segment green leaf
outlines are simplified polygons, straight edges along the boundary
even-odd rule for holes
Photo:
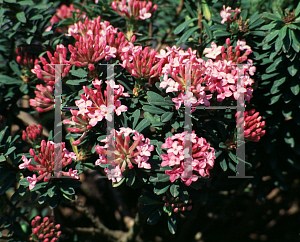
[[[0,162],[2,162],[6,160],[5,156],[1,155],[0,158]]]
[[[55,190],[56,186],[54,185],[48,189],[47,193],[50,198],[52,198],[55,194]]]
[[[77,69],[79,70],[70,70],[70,73],[74,76],[78,77],[83,78],[87,76],[87,72],[86,71],[82,69]]]
[[[268,43],[272,41],[278,34],[279,30],[274,30],[266,36],[264,42],[267,42]]]
[[[84,79],[77,79],[75,80],[68,80],[66,83],[66,84],[71,85],[84,85],[82,84],[88,80]]]
[[[0,83],[2,83],[7,85],[22,84],[23,82],[22,80],[14,78],[12,78],[8,76],[4,75],[0,75]]]
[[[23,1],[18,1],[18,4],[22,5],[20,6],[25,6],[26,5],[30,6],[34,5],[34,2],[30,0],[25,0]]]
[[[276,103],[280,98],[282,94],[278,94],[280,95],[274,96],[272,97],[270,101],[269,105],[272,105]]]
[[[295,17],[299,17],[298,16],[300,12],[300,4],[299,2],[295,10],[295,11],[294,15],[295,13]]]
[[[149,181],[152,182],[168,182],[169,180],[169,175],[162,173],[157,173],[152,176],[150,176]]]
[[[174,213],[172,213],[172,215],[168,217],[168,227],[169,231],[173,234],[175,234],[177,229],[177,215]]]
[[[143,119],[135,128],[135,130],[139,132],[140,133],[146,128],[149,126],[150,126],[151,122],[147,119]]]
[[[67,186],[67,184],[65,185],[64,183],[61,187],[60,185],[60,190],[64,193],[68,195],[74,195],[75,193],[75,191],[73,187]]]
[[[250,25],[256,21],[263,16],[261,15],[263,14],[259,14],[259,12],[255,12],[255,13],[251,15],[248,22],[249,24]],[[243,20],[245,20],[244,18]]]
[[[148,112],[144,112],[144,114],[143,114],[145,118],[146,118],[152,122],[156,122],[156,121],[152,115]]]
[[[216,31],[215,30],[214,35],[216,38],[222,37],[226,37],[232,35],[228,32],[222,31]]]
[[[16,14],[16,17],[20,22],[25,23],[26,23],[26,19],[25,14],[24,12],[20,12]]]
[[[163,194],[169,189],[170,185],[167,183],[157,183],[153,190],[155,194],[159,195]]]
[[[26,41],[27,44],[31,44],[31,42],[34,37],[35,36],[30,36]]]
[[[43,15],[39,14],[38,14],[34,16],[29,19],[33,21],[34,20],[36,20],[43,19]]]
[[[299,36],[295,34],[295,31],[291,31],[291,37],[293,41],[292,42],[292,46],[294,50],[298,53],[299,53],[300,47],[300,38]]]
[[[179,192],[180,186],[175,184],[172,184],[170,188],[171,195],[175,198],[179,195]]]
[[[20,70],[18,65],[15,60],[14,60],[9,63],[9,64],[11,68],[14,72],[15,73],[20,77],[22,76],[22,74],[21,70]]]
[[[161,211],[160,209],[156,209],[155,211],[151,213],[147,220],[147,223],[151,225],[155,225],[159,220],[161,216]]]
[[[282,47],[283,43],[283,41],[279,38],[278,37],[275,43],[275,51],[278,52],[279,52]]]
[[[16,147],[10,147],[6,153],[5,152],[4,156],[8,156],[9,155],[15,150],[16,150]]]
[[[254,29],[265,22],[265,20],[261,19],[257,21],[250,25],[249,28],[250,30]]]
[[[16,3],[16,0],[4,0],[4,2],[11,3]]]
[[[144,111],[155,114],[162,114],[166,112],[164,110],[157,107],[156,106],[144,105],[142,108]]]
[[[195,27],[194,27],[185,32],[177,42],[178,43],[182,43],[186,41],[198,28],[199,30],[199,27],[197,26]]]
[[[276,70],[276,68],[279,64],[280,63],[282,62],[283,56],[279,56],[265,71],[267,72],[265,73],[270,73]]]
[[[131,117],[132,118],[133,118],[132,130],[133,129],[135,128],[138,121],[140,117],[140,110],[138,109],[136,110],[135,110]]]
[[[177,27],[174,31],[175,36],[176,35],[180,33],[191,23],[197,20],[198,20],[198,18],[195,18],[191,19],[187,21],[184,22],[178,26]]]
[[[282,41],[286,35],[287,31],[287,26],[286,25],[282,28],[280,29],[282,30],[280,30],[278,35],[280,40]]]
[[[287,31],[287,34],[284,39],[283,42],[283,46],[282,46],[283,48],[283,52],[286,53],[289,51],[291,43],[292,39],[291,41],[291,36],[289,35],[290,29]]]
[[[297,62],[292,62],[294,63],[290,63],[287,69],[289,73],[292,77],[296,75],[298,71],[299,66]]]
[[[294,79],[294,77],[291,81],[291,84],[290,89],[293,94],[293,95],[297,96],[299,94],[300,88],[300,84],[299,79]]]
[[[220,163],[220,165],[223,171],[226,171],[228,167],[227,164],[226,160],[224,158]]]
[[[205,30],[206,33],[210,41],[213,37],[213,35],[210,29],[208,24],[204,18],[202,21],[202,22],[204,26]]]
[[[173,112],[168,112],[164,113],[161,117],[161,122],[165,122],[164,123],[169,121],[173,116]]]

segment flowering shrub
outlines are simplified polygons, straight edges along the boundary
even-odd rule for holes
[[[200,241],[202,227],[207,241],[232,240],[205,232],[207,217],[219,220],[233,214],[240,214],[227,205],[225,210],[217,210],[234,199],[243,200],[248,205],[251,200],[265,201],[262,191],[280,188],[299,187],[292,177],[297,177],[299,146],[299,99],[300,3],[293,10],[271,14],[261,9],[254,13],[237,5],[220,7],[219,1],[181,1],[177,3],[152,1],[67,1],[21,1],[5,0],[0,3],[0,64],[0,232],[0,236],[11,241],[94,241],[100,238],[104,241],[169,241],[163,230],[166,220],[169,232],[174,234],[179,230],[177,241]],[[157,236],[143,222],[157,226]],[[231,177],[244,178],[244,182],[226,181]],[[251,228],[245,232],[250,239],[256,229]],[[183,218],[202,218],[192,224]],[[238,131],[242,128],[244,135],[239,138]],[[281,241],[290,241],[282,236]],[[284,175],[290,175],[287,181]],[[246,240],[239,237],[237,241]]]

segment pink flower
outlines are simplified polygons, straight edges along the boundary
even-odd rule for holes
[[[212,41],[211,46],[213,48],[206,48],[204,49],[204,53],[208,53],[204,56],[206,57],[214,59],[216,59],[216,58],[220,53],[221,55],[222,50],[222,46],[217,47],[217,45],[213,42]]]
[[[68,75],[71,66],[67,60],[66,61],[67,49],[61,44],[56,46],[56,51],[53,56],[48,50],[47,55],[50,61],[50,65],[44,57],[40,57],[40,61],[42,62],[43,68],[43,70],[39,64],[38,65],[37,63],[31,71],[31,72],[37,75],[38,78],[44,80],[47,85],[51,85],[54,86],[55,82],[55,64],[61,64],[60,69],[61,67],[61,72],[62,78]]]
[[[39,61],[38,54],[31,53],[32,49],[40,50],[42,53],[43,49],[42,46],[38,45],[31,45],[27,47],[18,47],[16,50],[17,55],[16,60],[19,65],[29,69],[35,68],[33,67],[38,64]]]
[[[80,14],[81,10],[79,9],[75,9],[73,5],[71,3],[69,7],[63,4],[60,8],[56,10],[56,15],[53,16],[50,21],[52,25],[57,22],[59,22],[64,19],[71,18],[73,19],[73,12],[77,12],[77,19],[84,18],[86,17],[85,13],[83,11],[82,14]],[[64,28],[59,28],[54,31],[60,33],[64,32],[68,30],[65,26]],[[46,31],[50,31],[52,28],[52,26],[49,26],[46,30]]]
[[[223,5],[223,9],[220,13],[220,15],[222,18],[221,24],[224,24],[227,20],[228,24],[230,24],[236,19],[237,15],[237,14],[241,12],[241,10],[237,8],[235,10],[231,10],[231,7],[227,7],[225,10],[225,5]],[[231,13],[234,12],[235,12],[235,14],[232,20],[231,17]]]
[[[256,142],[258,142],[262,136],[264,136],[266,131],[262,129],[265,127],[265,121],[261,121],[262,117],[260,115],[259,117],[259,112],[255,112],[255,109],[252,109],[252,110],[244,112],[244,117],[241,116],[241,112],[237,112],[236,115],[237,120],[237,124],[240,129],[244,128],[244,138],[251,141]],[[244,122],[244,126],[243,128],[242,126]]]
[[[36,107],[36,110],[39,112],[45,112],[49,111],[53,109],[55,104],[54,94],[54,90],[53,86],[49,85],[45,86],[41,84],[40,85],[36,85],[36,87],[37,91],[34,91],[36,96],[35,99],[30,99],[30,106]]]
[[[111,3],[113,9],[121,16],[130,20],[133,19],[138,20],[142,19],[143,20],[150,18],[152,13],[157,10],[157,5],[153,6],[152,10],[151,11],[152,3],[150,0],[148,3],[145,1],[131,0],[126,3],[126,0],[123,0],[118,2],[114,1]]]
[[[88,18],[85,19],[84,24],[80,21],[69,27],[68,35],[72,36],[77,40],[75,46],[69,45],[68,47],[71,53],[70,64],[77,65],[75,66],[82,67],[88,65],[91,72],[95,67],[92,65],[103,59],[108,60],[116,57],[117,51],[115,47],[109,45],[109,42],[112,43],[117,30],[107,22],[101,22],[101,16],[93,20],[88,20]]]
[[[113,118],[114,113],[119,116],[120,116],[122,112],[127,112],[127,107],[121,104],[120,97],[129,97],[129,93],[124,93],[124,87],[121,85],[116,85],[113,80],[106,81],[107,86],[107,90],[102,91],[101,86],[103,81],[96,79],[92,83],[96,89],[90,89],[85,86],[83,88],[85,94],[81,94],[81,99],[74,101],[79,110],[71,110],[72,116],[71,120],[65,119],[62,123],[74,126],[67,129],[72,132],[79,133],[84,132],[82,136],[72,144],[77,145],[81,143],[86,135],[88,130],[95,126],[104,119],[110,122]],[[111,95],[112,100],[108,100],[107,94],[109,90],[113,90],[113,95]]]
[[[213,168],[214,163],[215,155],[214,149],[208,144],[204,138],[198,138],[194,131],[188,135],[187,132],[180,133],[166,139],[166,142],[162,146],[163,149],[167,149],[167,154],[161,155],[162,160],[161,167],[170,166],[173,170],[166,170],[165,173],[170,176],[170,181],[173,182],[180,178],[188,187],[193,181],[197,181],[198,177],[194,172],[197,172],[199,175],[205,177],[210,175],[208,170]],[[189,147],[185,147],[187,140],[189,140],[192,152],[190,156],[187,151],[188,151]]]
[[[38,180],[37,179],[36,174],[33,174],[33,177],[28,176],[27,179],[27,180],[30,184],[29,185],[29,190],[32,190],[35,186]]]
[[[29,241],[38,241],[49,242],[53,242],[57,241],[61,234],[61,231],[59,231],[60,227],[60,224],[54,224],[54,217],[45,217],[42,220],[40,216],[36,216],[31,222],[32,230]]]
[[[24,169],[31,163],[31,159],[28,160],[25,156],[24,154],[22,157],[22,161],[25,162],[19,165],[19,169]]]
[[[44,139],[41,143],[40,153],[36,156],[36,151],[32,149],[29,150],[30,155],[34,157],[35,164],[31,163],[31,158],[29,161],[23,154],[22,159],[24,163],[19,166],[20,169],[27,167],[28,170],[33,171],[37,171],[39,175],[33,174],[33,177],[27,177],[27,179],[30,183],[29,190],[33,189],[33,188],[37,182],[43,179],[46,183],[50,179],[52,175],[57,175],[57,177],[62,176],[60,175],[67,176],[76,179],[80,178],[76,175],[77,171],[73,171],[71,169],[67,172],[61,170],[71,163],[74,158],[76,159],[76,155],[72,152],[70,152],[65,149],[65,144],[63,141],[60,145],[61,151],[61,159],[59,159],[59,164],[55,158],[56,154],[55,143],[51,141],[46,142]],[[66,152],[67,151],[67,155]]]
[[[120,131],[112,130],[110,135],[105,139],[101,141],[107,143],[103,146],[96,146],[95,148],[100,158],[96,161],[96,165],[104,164],[108,163],[107,157],[108,147],[114,147],[113,164],[109,164],[115,167],[112,169],[106,169],[105,171],[109,174],[107,179],[113,180],[113,182],[120,181],[121,177],[122,177],[120,173],[123,173],[127,168],[132,169],[135,163],[139,168],[151,169],[151,165],[147,162],[151,154],[154,149],[154,145],[150,145],[150,141],[148,138],[145,140],[144,136],[136,131],[129,128],[123,128],[120,128]],[[119,177],[119,180],[114,180],[112,174],[113,172],[115,176]],[[135,136],[131,136],[132,133]]]
[[[124,52],[121,58],[124,62],[120,65],[128,71],[133,76],[137,78],[145,78],[149,79],[149,83],[152,85],[153,84],[157,81],[159,76],[161,75],[162,65],[164,61],[165,60],[160,60],[154,56],[156,56],[157,52],[153,49],[152,48],[149,52],[149,47],[145,47],[143,50],[141,46],[136,46],[132,49],[131,54]]]
[[[22,139],[27,142],[31,144],[40,142],[42,137],[43,129],[43,128],[39,123],[37,126],[33,124],[26,127],[26,132],[24,129],[22,132]]]

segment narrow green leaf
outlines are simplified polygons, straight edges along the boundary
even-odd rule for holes
[[[178,41],[177,43],[182,43],[186,41],[198,28],[199,30],[199,27],[197,26],[195,27],[194,27],[185,32]]]
[[[151,122],[147,119],[143,119],[135,128],[135,130],[141,133],[143,130],[149,126],[150,126]]]
[[[283,41],[279,38],[278,37],[275,43],[275,51],[278,52],[281,50],[283,43]]]
[[[175,234],[177,229],[177,215],[174,213],[172,213],[172,215],[168,217],[168,227],[169,231],[173,234]]]
[[[166,112],[162,109],[155,106],[145,105],[142,107],[143,110],[149,112],[149,113],[158,114],[162,114]]]
[[[202,21],[203,24],[207,35],[210,40],[213,38],[213,35],[208,25],[208,24],[204,18]]]
[[[23,83],[23,81],[19,79],[9,77],[9,76],[4,75],[0,75],[0,83],[6,84],[6,85],[21,84]]]
[[[180,33],[191,23],[197,20],[198,20],[198,18],[194,18],[192,19],[191,19],[182,23],[178,26],[176,28],[174,31],[175,36],[176,35]]]
[[[282,30],[280,30],[278,35],[280,40],[282,41],[286,35],[287,31],[287,26],[286,25],[282,28],[280,29]]]
[[[226,171],[228,168],[227,163],[225,159],[223,159],[220,163],[220,165],[223,171]]]
[[[14,72],[15,73],[20,77],[22,76],[22,74],[21,70],[20,70],[18,65],[15,60],[14,60],[9,63],[9,64],[11,68]]]
[[[29,19],[33,21],[34,20],[36,20],[43,19],[43,15],[39,14],[38,14],[34,16]]]
[[[161,117],[161,122],[165,122],[164,123],[169,121],[173,116],[173,112],[168,112],[164,113]]]
[[[140,117],[140,111],[138,108],[137,111],[136,109],[132,115],[133,121],[132,129],[135,129],[137,123]]]
[[[295,17],[299,17],[298,16],[300,12],[300,2],[299,2],[295,10],[295,14],[294,12],[295,16]]]

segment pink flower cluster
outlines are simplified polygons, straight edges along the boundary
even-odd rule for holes
[[[161,58],[165,63],[162,70],[164,77],[163,82],[160,83],[160,87],[167,88],[165,92],[177,92],[177,97],[172,99],[175,104],[176,109],[179,109],[182,104],[196,106],[202,104],[206,106],[210,105],[209,101],[212,97],[214,93],[217,93],[217,101],[220,102],[229,97],[237,100],[237,83],[241,75],[244,82],[244,87],[242,91],[245,93],[245,100],[249,101],[252,96],[253,89],[250,87],[254,82],[250,77],[256,70],[252,64],[253,62],[247,57],[252,51],[250,47],[246,45],[245,40],[238,41],[234,53],[229,39],[226,40],[227,48],[227,52],[225,53],[226,48],[223,46],[218,46],[213,42],[210,48],[205,48],[206,57],[211,58],[206,61],[202,59],[196,58],[196,52],[189,49],[185,51],[175,47],[167,47],[167,51],[163,50],[155,56]],[[190,93],[186,87],[186,78],[190,78]],[[239,69],[238,64],[247,61],[247,64],[242,64],[242,70]],[[244,51],[242,55],[240,53]]]
[[[121,101],[118,99],[122,96],[125,97],[129,97],[130,94],[124,93],[124,87],[121,85],[116,85],[114,80],[106,81],[107,86],[107,90],[102,93],[101,87],[102,83],[102,80],[95,79],[92,83],[96,89],[90,89],[85,86],[83,88],[85,94],[81,94],[81,99],[74,102],[79,109],[80,110],[71,110],[72,116],[71,120],[65,119],[62,123],[67,124],[73,125],[76,127],[68,128],[69,131],[78,133],[86,131],[92,128],[99,122],[105,119],[112,122],[114,112],[119,116],[122,112],[126,112],[128,108],[124,105],[121,105]],[[83,136],[72,144],[76,145],[80,144],[86,134],[84,132],[84,136]],[[107,92],[112,94],[112,89],[114,94],[109,97],[108,96]],[[109,98],[112,100],[107,100]]]
[[[71,44],[68,47],[71,53],[71,58],[69,63],[76,66],[81,67],[88,65],[90,70],[96,69],[93,64],[103,59],[109,60],[111,57],[116,58],[117,49],[108,45],[108,41],[111,37],[114,38],[114,35],[117,34],[117,29],[110,25],[108,21],[102,22],[100,16],[93,20],[85,19],[84,24],[80,21],[69,27],[69,35],[74,37],[77,41],[74,48]]]
[[[149,47],[144,47],[146,48],[142,49],[142,46],[135,46],[129,51],[124,53],[121,58],[123,62],[121,65],[124,68],[133,76],[139,78],[145,78],[149,79],[149,83],[152,84],[157,80],[162,70],[162,67],[163,61],[160,61],[156,56],[157,52],[153,49],[152,48],[149,52]]]
[[[18,47],[16,50],[17,55],[16,60],[19,65],[24,67],[27,68],[31,69],[35,66],[33,65],[37,65],[39,61],[38,59],[38,55],[33,53],[31,53],[27,50],[30,48],[31,49],[41,49],[42,47],[38,45],[35,46],[33,45],[29,46],[23,47]]]
[[[214,148],[212,148],[205,138],[198,138],[194,131],[189,135],[186,130],[185,132],[175,134],[174,136],[167,138],[161,148],[167,149],[167,154],[162,154],[161,156],[163,160],[161,164],[162,167],[169,166],[173,169],[171,170],[166,170],[165,173],[170,176],[170,181],[173,182],[177,179],[181,178],[188,187],[193,181],[198,181],[198,175],[194,174],[196,171],[201,177],[209,176],[209,170],[213,168],[214,164],[215,157],[215,153]],[[184,147],[186,144],[190,144],[192,147]],[[191,148],[191,157],[187,151]]]
[[[127,0],[117,1],[113,1],[111,5],[112,7],[121,17],[126,18],[130,20],[134,19],[137,20],[144,20],[150,18],[153,12],[157,11],[157,5],[154,5],[152,9],[152,3],[150,0],[147,4],[147,1],[132,0],[126,1]]]
[[[60,22],[61,20],[69,18],[73,18],[73,13],[76,12],[77,12],[77,19],[81,18],[85,18],[86,16],[84,12],[81,13],[83,14],[80,14],[81,10],[79,9],[75,9],[73,5],[71,3],[69,7],[63,4],[60,8],[56,10],[56,15],[53,16],[50,21],[52,25],[57,22]],[[62,33],[68,30],[68,28],[59,28],[61,29],[56,29],[56,32]],[[50,26],[44,31],[50,31],[52,28],[52,26]]]
[[[61,234],[61,231],[59,231],[60,227],[60,223],[55,225],[53,221],[55,217],[45,217],[42,220],[40,216],[36,216],[31,222],[32,230],[32,232],[30,236],[29,241],[48,242],[54,242],[58,240]]]
[[[220,13],[220,15],[222,18],[222,19],[221,23],[223,24],[227,21],[229,26],[236,18],[237,16],[237,14],[241,12],[241,10],[237,8],[235,10],[231,10],[231,7],[227,7],[225,10],[225,5],[223,5],[223,9]],[[231,17],[231,13],[234,12],[235,14],[232,20]]]
[[[42,137],[43,129],[43,128],[39,123],[37,126],[33,124],[26,127],[26,132],[24,129],[22,132],[22,139],[27,142],[31,144],[40,142]]]
[[[174,199],[174,197],[170,196],[171,197],[163,196],[162,200],[165,202],[164,205],[166,207],[170,207],[173,212],[178,213],[176,212],[183,211],[190,211],[192,208],[192,200],[190,199],[186,202],[180,201],[178,198]]]
[[[97,165],[104,164],[108,164],[110,161],[107,160],[107,154],[109,150],[109,146],[113,148],[114,157],[113,164],[109,164],[115,167],[113,169],[107,168],[105,170],[108,175],[108,179],[112,180],[114,182],[119,182],[122,178],[122,174],[127,167],[130,169],[134,168],[133,164],[136,164],[140,168],[150,169],[151,165],[146,161],[148,161],[152,151],[154,150],[154,146],[150,145],[150,141],[147,137],[145,140],[144,136],[137,131],[127,128],[121,127],[120,131],[112,130],[110,135],[100,141],[107,143],[103,146],[96,145],[95,149],[99,155],[99,159],[94,163]]]
[[[43,84],[38,84],[40,85],[36,85],[36,87],[37,91],[34,91],[36,96],[34,99],[30,99],[30,106],[36,107],[36,110],[39,112],[45,112],[49,111],[53,109],[55,105],[54,93],[54,89],[52,85],[48,85],[44,86]]]
[[[262,117],[260,115],[259,117],[259,112],[255,112],[255,109],[252,109],[252,110],[244,112],[244,117],[245,118],[241,117],[241,113],[240,111],[236,113],[237,123],[237,124],[241,129],[243,124],[244,124],[244,138],[251,141],[256,142],[258,142],[262,136],[264,136],[266,131],[262,129],[265,127],[265,121],[261,121]]]
[[[47,55],[50,61],[50,63],[48,63],[44,57],[40,57],[40,61],[42,62],[43,68],[43,70],[39,64],[38,64],[33,67],[35,68],[30,71],[35,74],[36,74],[38,78],[44,80],[46,84],[48,84],[54,86],[55,82],[55,64],[61,64],[61,73],[62,77],[64,77],[68,74],[71,67],[72,66],[68,63],[70,62],[66,60],[67,53],[67,49],[61,44],[56,46],[56,51],[53,56],[48,50]]]
[[[55,148],[55,145],[59,145],[51,141],[46,142],[45,140],[41,140],[41,147],[38,156],[32,147],[29,151],[30,155],[34,157],[34,161],[39,164],[33,164],[31,159],[28,160],[23,154],[22,159],[23,163],[19,165],[20,170],[26,168],[31,171],[38,171],[38,178],[36,174],[33,174],[33,177],[28,176],[26,180],[30,183],[29,188],[31,190],[34,188],[37,182],[43,179],[46,183],[49,181],[52,175],[54,175],[58,178],[62,176],[67,176],[74,179],[79,179],[77,174],[77,170],[73,170],[70,168],[67,172],[59,170],[64,168],[68,165],[72,163],[72,159],[76,160],[77,158],[74,152],[69,152],[65,147],[65,143],[61,141],[60,149],[61,147],[61,158],[59,161],[55,160],[55,156],[57,156]]]

